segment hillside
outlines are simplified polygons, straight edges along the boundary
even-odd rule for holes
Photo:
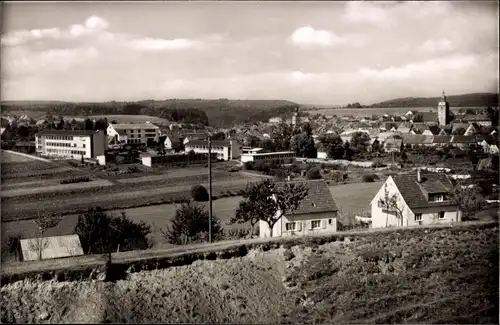
[[[487,107],[489,106],[494,107],[498,106],[498,94],[490,93],[472,93],[468,94],[447,96],[447,100],[450,104],[451,107]],[[408,97],[406,98],[398,98],[385,101],[367,106],[366,107],[380,108],[395,107],[406,107],[410,108],[423,107],[435,107],[440,99],[442,97]]]
[[[273,249],[268,245],[255,246],[243,257],[206,258],[164,269],[129,273],[126,279],[113,282],[103,282],[92,280],[67,282],[22,280],[1,287],[1,323],[131,322],[270,323],[429,323],[498,323],[498,224],[463,224],[452,227],[435,227],[392,230],[354,235],[310,238],[301,243],[301,239],[285,242],[281,248]]]
[[[50,113],[54,115],[74,116],[91,115],[116,115],[120,114],[131,115],[147,115],[162,118],[176,122],[196,123],[214,126],[228,126],[247,122],[266,121],[271,117],[282,114],[289,115],[298,104],[283,100],[231,100],[223,99],[215,100],[193,99],[169,99],[160,101],[152,100],[133,102],[78,103],[62,102],[32,102],[23,101],[17,102],[11,101],[2,103],[1,108],[3,112],[16,111]]]

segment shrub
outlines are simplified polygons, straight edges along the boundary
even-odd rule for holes
[[[2,238],[1,256],[2,260],[3,261],[8,255],[12,255],[14,256],[16,260],[18,260],[20,251],[20,245],[21,235],[17,234],[18,235],[13,235]]]
[[[245,162],[244,165],[244,169],[247,170],[253,170],[254,168],[254,163],[252,162]]]
[[[60,183],[61,184],[70,184],[84,182],[88,182],[90,181],[90,177],[88,176],[84,176],[80,177],[76,177],[68,179],[61,180]]]
[[[239,196],[243,196],[245,194],[245,190],[241,189],[240,190],[239,189],[237,193],[238,195]]]
[[[209,200],[209,194],[205,187],[201,185],[196,185],[191,188],[191,195],[193,199],[194,200],[200,202],[204,202]]]
[[[310,168],[306,173],[306,179],[311,180],[321,179],[322,177],[319,169],[317,168]]]
[[[129,167],[128,168],[128,173],[136,173],[140,172],[140,169],[136,166],[131,166]]]
[[[374,182],[377,177],[376,175],[372,174],[367,174],[362,176],[362,180],[365,182]]]

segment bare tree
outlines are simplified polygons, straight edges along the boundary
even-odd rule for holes
[[[469,220],[479,211],[484,207],[485,201],[477,185],[473,184],[467,184],[467,182],[461,179],[457,179],[454,186],[451,191],[450,199],[457,206],[456,215],[456,222],[459,222],[463,220]]]
[[[401,223],[397,226],[404,226],[403,215],[403,213],[404,207],[399,204],[399,197],[397,193],[393,194],[390,194],[386,184],[385,183],[384,192],[384,199],[383,204],[385,209],[386,215],[386,227],[388,227],[388,220],[390,212],[394,211],[396,214],[396,218],[401,221],[398,222]]]
[[[36,217],[34,220],[34,222],[37,228],[36,238],[30,240],[28,243],[30,250],[36,251],[38,254],[38,260],[42,260],[42,255],[43,251],[47,248],[48,244],[48,240],[44,236],[46,231],[51,228],[57,226],[62,219],[60,215],[52,214],[42,210],[37,210]]]
[[[281,212],[279,218],[281,218],[285,213],[290,213],[292,222],[294,219],[294,213],[298,208],[303,199],[307,197],[309,189],[303,184],[297,183],[285,183],[285,185],[276,189],[275,195],[277,206],[280,212]]]

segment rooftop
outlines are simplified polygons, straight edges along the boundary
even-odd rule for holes
[[[438,173],[421,173],[422,182],[418,184],[416,172],[407,174],[394,175],[392,178],[406,203],[411,208],[418,208],[448,205],[454,205],[448,201],[440,202],[429,202],[426,196],[425,190],[428,193],[443,193],[451,191],[453,187],[453,184],[446,174]]]
[[[159,129],[159,127],[153,124],[147,123],[136,124],[134,123],[126,123],[122,124],[110,124],[115,130],[120,129],[124,130],[133,129]]]
[[[301,202],[298,208],[294,213],[294,215],[306,214],[310,213],[331,212],[338,211],[338,208],[331,194],[325,181],[323,180],[311,180],[307,181],[302,181],[280,182],[276,184],[279,186],[286,183],[302,184],[306,185],[309,189],[308,195]]]
[[[38,136],[53,135],[82,136],[89,136],[98,133],[99,131],[89,130],[54,130],[46,129],[41,131],[36,134]],[[103,131],[101,131],[101,132],[105,132]]]

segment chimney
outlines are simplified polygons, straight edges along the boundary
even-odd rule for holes
[[[420,183],[422,182],[421,174],[420,169],[421,168],[417,169],[417,182]]]

